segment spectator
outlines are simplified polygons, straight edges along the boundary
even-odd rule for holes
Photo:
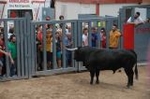
[[[52,25],[50,24],[45,24],[45,28],[48,29],[52,28]],[[48,15],[46,18],[46,21],[50,21],[51,19],[50,15],[49,17]]]
[[[64,20],[64,16],[62,15],[60,15],[59,18],[59,20]]]
[[[135,17],[130,17],[127,21],[127,23],[132,23],[136,25],[143,24],[144,22],[142,18],[140,16],[140,12],[136,12],[134,16]]]
[[[112,49],[117,49],[119,45],[119,39],[121,35],[121,34],[118,29],[116,24],[115,23],[112,27],[112,30],[110,31],[109,38],[109,48]]]
[[[118,29],[116,24],[113,24],[112,29],[110,32],[109,37],[109,49],[118,49],[119,45],[119,39],[121,35],[120,31]],[[118,72],[121,72],[121,70],[118,70]]]
[[[4,69],[3,65],[4,67],[4,56],[3,58],[4,54],[8,56],[10,56],[10,52],[9,54],[9,52],[5,52],[4,49],[5,49],[4,46],[3,38],[1,37],[1,33],[0,36],[0,79],[1,79],[3,75],[2,74],[2,70]],[[11,62],[13,65],[13,61],[11,57],[10,57],[11,58]]]
[[[14,28],[10,28],[9,31],[8,35],[8,39],[10,39],[10,36],[14,34]]]
[[[66,30],[65,31],[66,33],[70,33],[71,31],[71,26],[67,25],[66,26]]]
[[[64,16],[62,15],[60,15],[59,18],[59,20],[62,20],[60,21],[64,20]],[[63,27],[63,23],[60,23],[59,26],[61,29]]]
[[[72,37],[71,33],[66,33],[66,36],[64,40],[65,47],[70,48],[71,48],[73,44]],[[71,63],[71,61],[72,57],[71,59],[72,55],[72,52],[67,50],[66,51],[66,57],[67,65],[70,66],[71,66],[72,61]]]
[[[46,21],[50,21],[51,20],[50,16],[46,16],[45,20],[46,18]]]
[[[48,30],[47,29],[46,36],[46,45],[47,59],[47,68],[50,69],[52,68],[52,57],[53,59],[52,52],[52,31]]]
[[[47,24],[46,30],[47,29],[52,29],[53,27],[53,25],[51,24]]]
[[[11,65],[10,70],[10,75],[11,77],[16,75],[17,73],[17,49],[16,40],[16,36],[15,35],[11,35],[10,37],[10,41],[8,45],[8,49],[9,49],[11,55],[10,55],[12,58],[14,62],[12,63],[15,63]]]
[[[96,47],[98,39],[98,35],[96,27],[92,27],[91,40],[92,45],[91,43],[92,47]]]
[[[61,51],[62,47],[62,42],[59,32],[56,32],[56,38],[55,36],[56,40],[56,55],[58,68],[62,67],[61,66],[61,62],[62,63],[61,61],[62,57],[62,49]]]
[[[86,28],[83,29],[82,40],[82,46],[88,46],[88,29]]]
[[[42,30],[42,26],[40,24],[37,28],[37,41],[38,39],[39,43],[42,43],[43,35]]]
[[[105,28],[101,28],[100,36],[101,38],[101,48],[106,48],[106,32]]]
[[[38,68],[36,69],[41,70],[43,69],[42,63],[43,57],[43,52],[42,48],[43,38],[42,26],[40,24],[37,28],[37,38],[36,36],[37,44],[37,56],[38,54],[37,58],[38,64]]]

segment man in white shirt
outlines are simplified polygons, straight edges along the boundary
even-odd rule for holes
[[[83,29],[82,40],[82,46],[88,46],[88,29],[86,28]]]
[[[135,17],[130,17],[127,21],[127,23],[132,23],[136,25],[143,24],[144,22],[142,18],[140,16],[140,12],[136,12],[134,16]]]

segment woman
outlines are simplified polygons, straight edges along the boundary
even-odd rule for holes
[[[52,52],[52,34],[51,30],[47,30],[46,35],[46,45],[47,59],[47,68],[50,69],[52,68],[52,57],[53,59]]]

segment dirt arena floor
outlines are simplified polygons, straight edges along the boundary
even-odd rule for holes
[[[35,78],[27,80],[19,80],[4,82],[0,82],[0,99],[150,99],[150,90],[148,87],[147,83],[148,78],[146,72],[146,66],[140,66],[139,69],[139,79],[137,82],[134,78],[134,85],[131,89],[126,88],[126,85],[127,79],[125,74],[124,71],[120,72],[116,72],[115,74],[112,74],[112,71],[102,71],[100,77],[100,83],[99,85],[93,84],[95,85],[90,85],[89,82],[90,77],[89,76],[89,72],[75,73],[64,74],[58,75],[54,75],[45,77]]]

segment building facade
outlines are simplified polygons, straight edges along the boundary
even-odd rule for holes
[[[57,20],[59,16],[60,15],[64,15],[66,19],[77,19],[79,14],[94,14],[100,16],[106,16],[104,15],[113,16],[118,16],[119,12],[119,9],[123,7],[123,6],[127,6],[145,4],[149,4],[150,2],[149,0],[142,0],[144,1],[140,0],[56,0],[55,7],[56,5],[55,13],[56,11],[55,16]]]

